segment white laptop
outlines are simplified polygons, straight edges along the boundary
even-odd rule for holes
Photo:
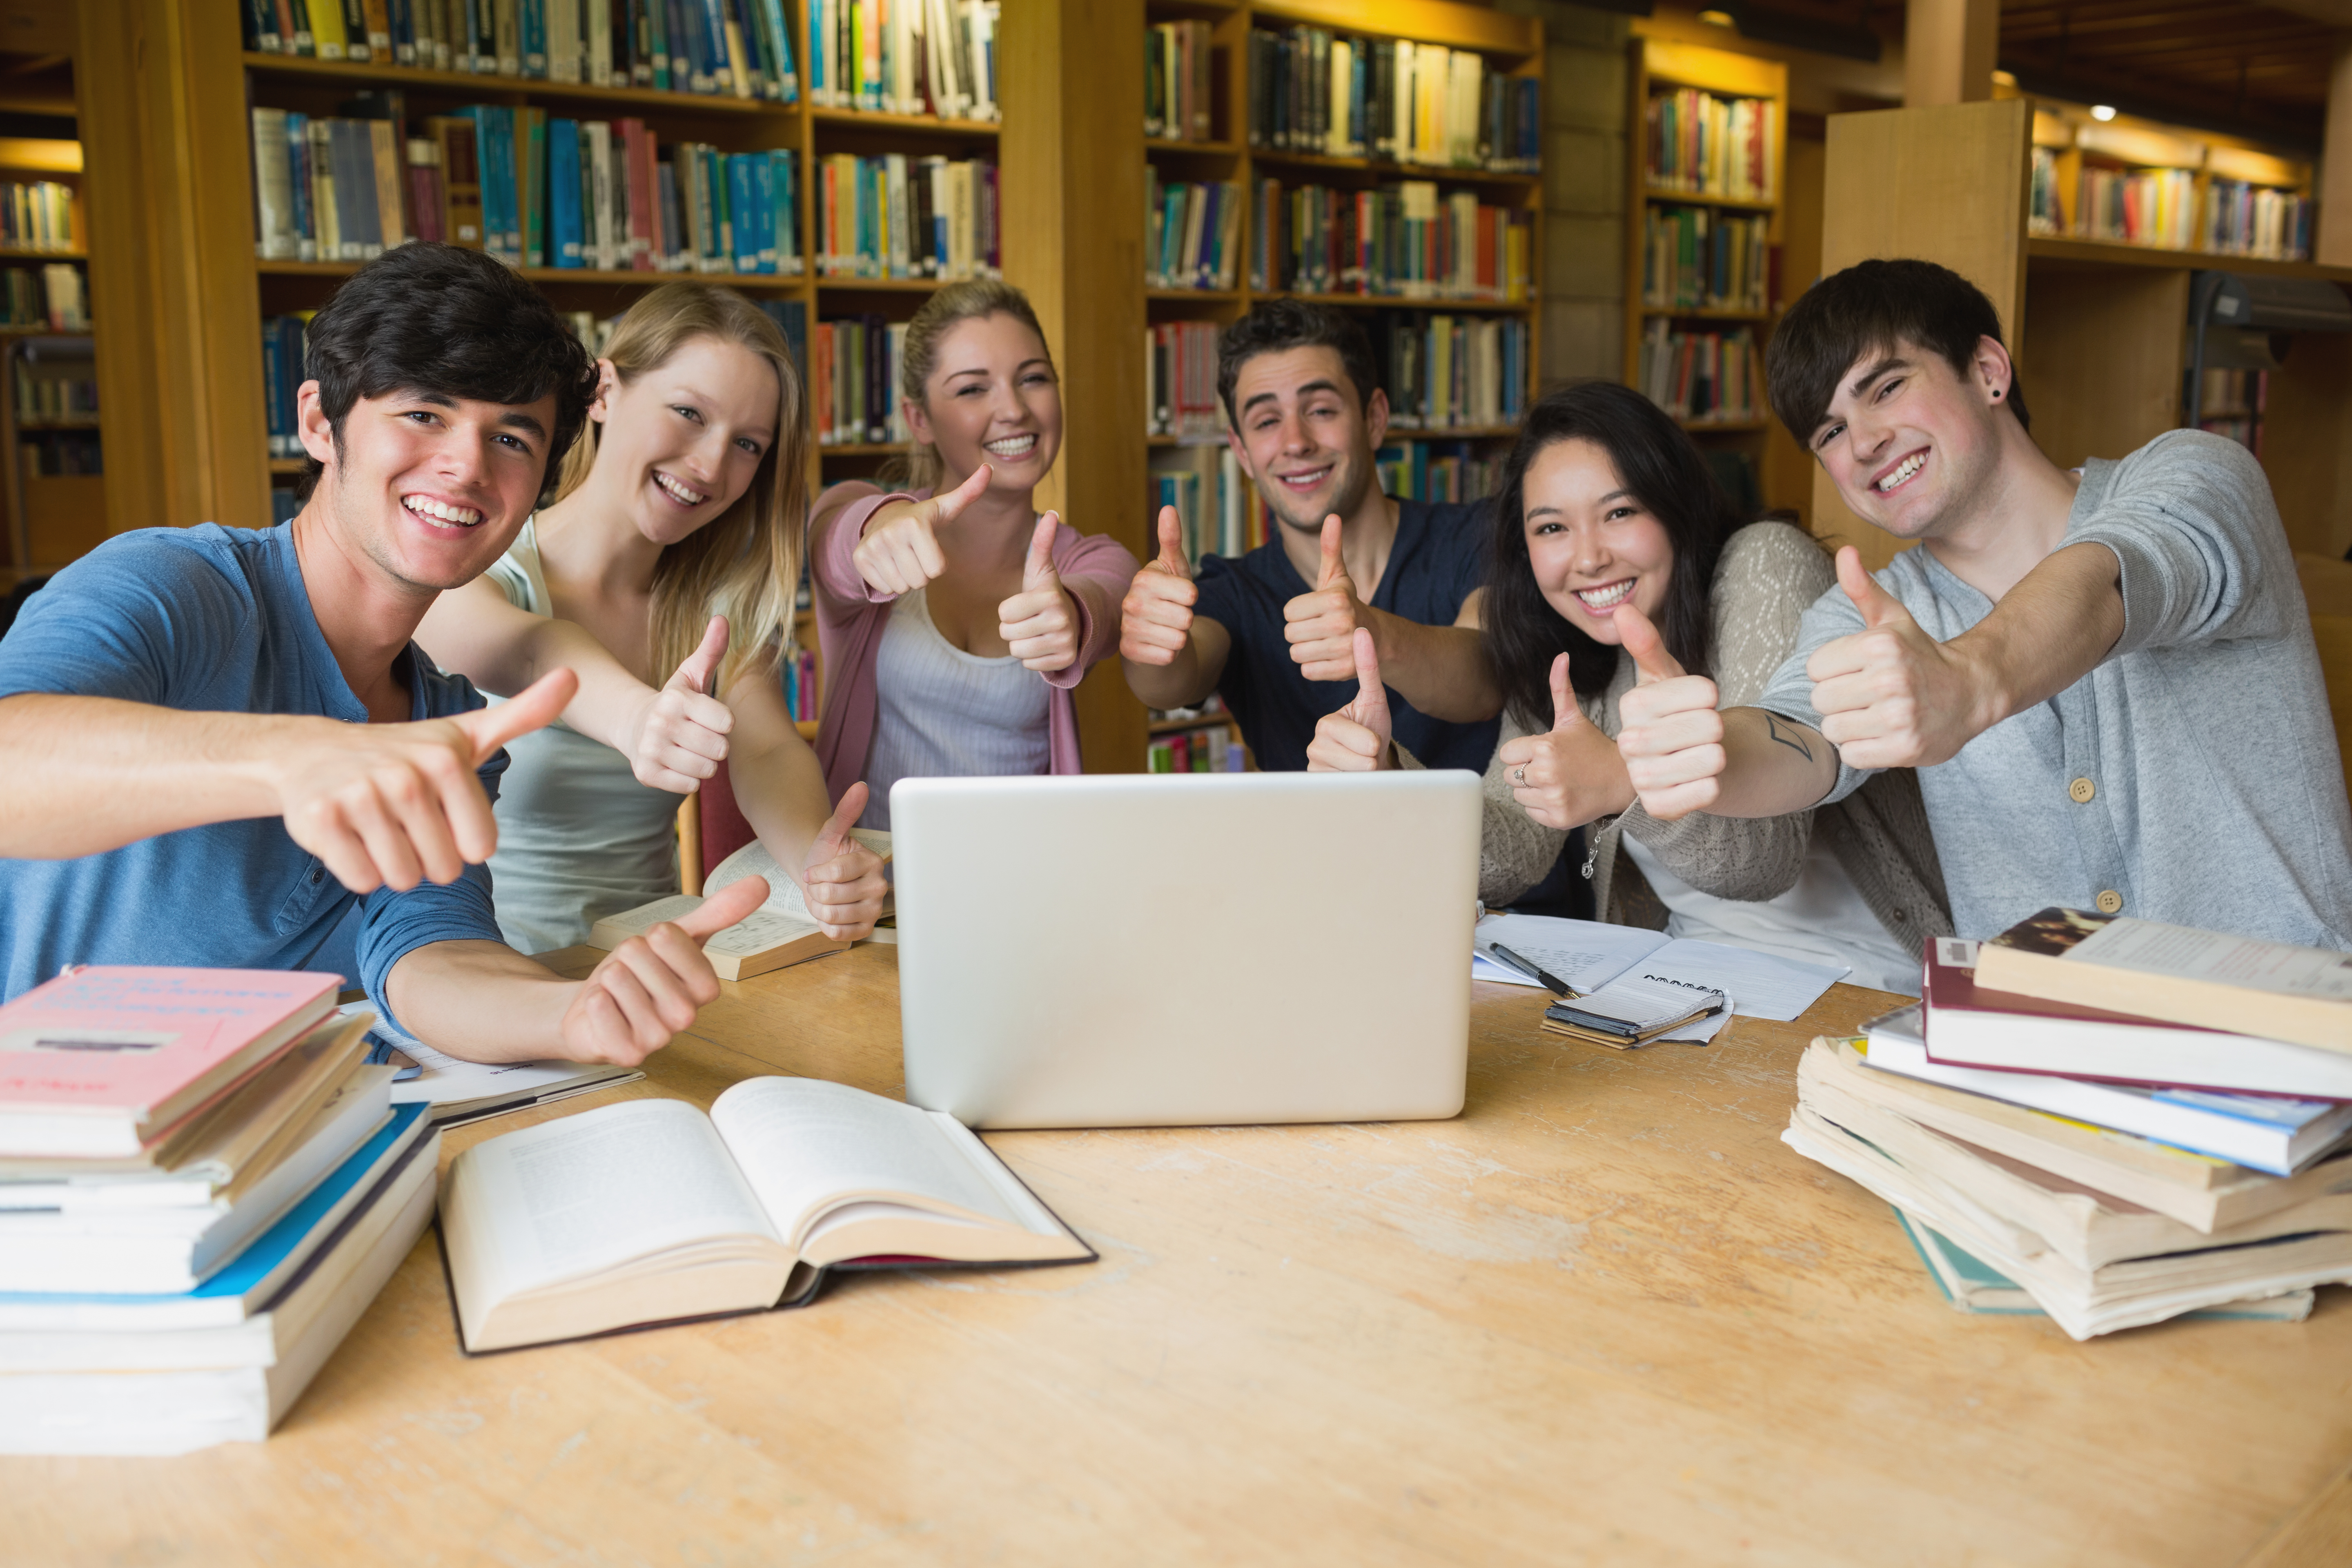
[[[1467,771],[1338,775],[1299,773],[917,779],[898,783],[890,795],[907,1092],[911,1102],[983,1128],[1276,1123],[1453,1117],[1464,1102],[1480,812],[1480,781]]]

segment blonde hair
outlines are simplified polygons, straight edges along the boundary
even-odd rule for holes
[[[777,428],[745,493],[720,516],[660,552],[652,584],[650,647],[655,682],[663,681],[700,643],[710,615],[725,615],[731,628],[728,651],[712,689],[720,692],[755,661],[768,659],[790,626],[799,579],[806,507],[806,447],[803,387],[782,332],[770,316],[731,289],[680,280],[646,293],[616,323],[604,353],[623,385],[660,366],[690,342],[706,338],[740,346],[769,361],[778,381]],[[586,483],[597,454],[602,425],[592,419],[564,459],[554,499],[561,500]]]
[[[950,283],[930,295],[910,319],[904,339],[899,372],[900,395],[906,405],[924,405],[928,381],[936,369],[940,342],[950,329],[961,322],[997,314],[1010,315],[1035,333],[1050,364],[1052,353],[1034,310],[1023,290],[998,279],[977,279]],[[894,459],[884,470],[885,482],[905,489],[939,489],[946,470],[934,443],[916,439],[907,458]]]

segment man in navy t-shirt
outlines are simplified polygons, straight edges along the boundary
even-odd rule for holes
[[[1172,508],[1158,519],[1161,553],[1136,576],[1122,607],[1122,655],[1130,689],[1152,708],[1187,707],[1220,691],[1264,770],[1304,770],[1318,720],[1351,700],[1359,691],[1352,636],[1359,626],[1371,633],[1381,678],[1392,690],[1393,738],[1430,766],[1484,771],[1496,743],[1500,694],[1487,669],[1475,625],[1487,523],[1486,503],[1445,504],[1391,499],[1380,490],[1373,457],[1387,430],[1388,406],[1367,336],[1352,319],[1328,307],[1278,300],[1258,305],[1226,331],[1220,344],[1219,387],[1233,426],[1227,438],[1276,522],[1276,538],[1236,561],[1207,556],[1194,583],[1177,542],[1180,523]]]
[[[497,834],[490,805],[506,740],[554,720],[579,683],[561,668],[491,711],[465,679],[439,672],[410,639],[437,594],[472,580],[504,552],[528,516],[552,464],[583,425],[595,383],[592,363],[547,301],[492,258],[452,247],[415,243],[390,252],[352,277],[311,322],[299,419],[315,487],[293,521],[266,531],[206,525],[127,532],[57,574],[0,644],[0,1000],[82,963],[345,971],[404,1032],[449,1054],[485,1061],[556,1057],[635,1064],[688,1025],[719,986],[699,942],[755,908],[766,889],[717,894],[692,916],[632,939],[582,981],[565,980],[501,943],[485,868]]]

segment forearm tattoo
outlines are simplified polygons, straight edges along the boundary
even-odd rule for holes
[[[1784,729],[1774,716],[1767,712],[1768,733],[1770,739],[1800,753],[1810,763],[1813,760],[1813,753],[1801,732],[1793,727]]]

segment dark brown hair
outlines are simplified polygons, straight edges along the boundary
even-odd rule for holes
[[[1359,394],[1359,413],[1364,412],[1380,384],[1378,366],[1369,338],[1356,319],[1331,307],[1293,300],[1276,299],[1257,303],[1222,334],[1218,350],[1218,392],[1230,421],[1240,424],[1233,401],[1240,369],[1253,357],[1303,347],[1329,347],[1339,354],[1344,372]]]
[[[1909,344],[1937,353],[1965,378],[1982,339],[2003,342],[1998,313],[1985,294],[1958,274],[1940,265],[1919,259],[1865,260],[1816,282],[1795,301],[1770,339],[1767,353],[1768,394],[1775,413],[1801,447],[1811,450],[1813,435],[1822,427],[1840,381],[1858,361]],[[2022,390],[2015,375],[2003,401],[2023,428],[2031,426]]]

